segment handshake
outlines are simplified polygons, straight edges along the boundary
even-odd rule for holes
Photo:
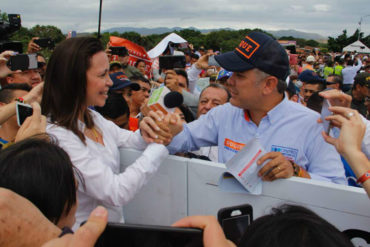
[[[167,113],[166,115],[160,111],[153,111],[145,104],[141,109],[141,113],[145,116],[140,123],[140,130],[142,135],[144,139],[147,143],[152,143],[154,142],[159,144],[168,145],[172,140],[172,138],[182,131],[183,127],[183,122],[178,114],[174,113]]]

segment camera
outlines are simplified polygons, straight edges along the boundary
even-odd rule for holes
[[[20,29],[21,25],[21,18],[19,14],[8,14],[8,21],[2,20],[0,20],[0,40],[4,40],[12,33]]]
[[[21,42],[15,41],[7,41],[8,37],[14,32],[20,29],[21,25],[21,18],[19,14],[8,14],[8,21],[2,20],[0,20],[0,53],[6,50],[18,51],[16,52],[21,53],[23,52],[23,47]]]

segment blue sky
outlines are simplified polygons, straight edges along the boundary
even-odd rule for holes
[[[136,27],[188,27],[192,26],[198,28],[224,28],[228,27],[237,29],[246,28],[260,28],[266,30],[294,29],[299,31],[312,32],[327,36],[338,36],[345,28],[350,35],[355,31],[362,16],[370,15],[370,4],[369,0],[352,0],[348,1],[338,0],[313,0],[309,1],[293,0],[262,0],[258,1],[242,0],[161,0],[157,1],[149,0],[125,1],[119,0],[103,0],[102,29],[125,26]],[[21,14],[23,26],[31,27],[37,24],[46,25],[50,24],[61,28],[64,33],[73,30],[80,32],[97,31],[99,0],[56,0],[52,1],[38,0],[2,0],[1,11]],[[363,18],[362,29],[366,36],[370,34],[370,16]]]

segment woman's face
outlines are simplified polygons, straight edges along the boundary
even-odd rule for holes
[[[86,100],[87,106],[98,106],[103,107],[108,96],[108,92],[109,88],[113,84],[109,76],[109,65],[108,58],[105,52],[101,51],[92,56],[90,60],[90,67],[86,73],[87,84],[86,95]]]

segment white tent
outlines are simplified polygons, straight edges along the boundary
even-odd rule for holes
[[[358,53],[369,53],[370,55],[370,49],[360,41],[358,40],[353,43],[343,48],[343,53],[344,51],[348,52],[352,52],[356,51]]]
[[[175,33],[171,33],[159,42],[154,48],[147,52],[148,56],[151,58],[155,58],[162,54],[165,50],[167,47],[169,42],[175,43],[176,44],[180,44],[184,46],[188,45],[187,44],[187,41],[180,36]]]

